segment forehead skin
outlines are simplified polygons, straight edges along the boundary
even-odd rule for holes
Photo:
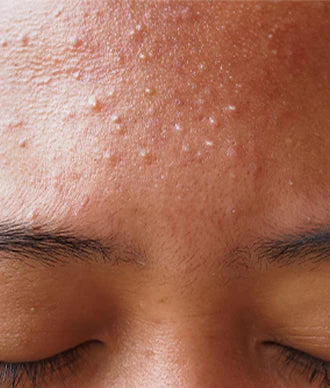
[[[1,132],[0,187],[1,217],[68,224],[84,231],[105,237],[112,233],[123,233],[140,245],[158,266],[168,263],[170,275],[179,266],[183,272],[207,263],[212,266],[223,261],[224,253],[255,234],[324,221],[328,207],[330,175],[329,130],[330,6],[325,2],[264,3],[203,1],[158,2],[140,1],[40,1],[2,0],[0,26],[2,39],[0,60]]]

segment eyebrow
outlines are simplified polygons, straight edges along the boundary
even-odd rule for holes
[[[34,262],[51,266],[68,263],[73,261],[105,263],[116,265],[123,263],[145,264],[142,254],[128,244],[124,244],[120,242],[116,238],[112,237],[105,242],[98,239],[82,237],[78,235],[68,228],[58,227],[47,225],[41,225],[35,226],[22,222],[5,221],[0,224],[0,261],[6,259],[17,259],[29,263]]]
[[[128,244],[123,244],[112,236],[105,242],[98,239],[81,237],[68,228],[56,227],[49,225],[41,225],[35,226],[22,222],[5,221],[0,224],[0,259],[17,259],[28,263],[35,262],[50,266],[67,263],[73,261],[104,263],[115,265],[123,263],[132,263],[140,266],[145,264],[145,257],[137,250]],[[325,262],[330,262],[330,227],[318,227],[307,231],[278,235],[273,238],[259,238],[250,246],[235,250],[232,263],[245,261],[244,266],[250,266],[246,262],[256,258],[260,267],[265,262],[271,265],[280,266],[288,266],[308,262],[316,265]]]
[[[265,261],[272,265],[281,266],[288,266],[295,264],[311,263],[316,265],[321,264],[324,262],[330,262],[330,227],[326,226],[327,227],[319,227],[309,230],[301,232],[287,234],[273,238],[265,238],[257,240],[252,247],[250,255],[254,255],[260,264]]]

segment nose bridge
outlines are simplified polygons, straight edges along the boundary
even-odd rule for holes
[[[140,336],[138,341],[135,345],[136,357],[136,367],[140,374],[142,386],[146,388],[152,387],[195,388],[199,387],[210,388],[218,388],[234,386],[240,386],[236,380],[235,376],[230,376],[230,371],[238,369],[238,361],[228,347],[230,343],[225,340],[225,334],[215,333],[208,329],[205,323],[187,319],[187,322],[181,320],[176,322],[171,320],[150,324],[140,329]]]

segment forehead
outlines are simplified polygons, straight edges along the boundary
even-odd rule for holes
[[[106,223],[113,212],[141,212],[153,215],[165,212],[167,222],[179,210],[189,222],[199,213],[207,220],[216,215],[233,223],[255,216],[275,212],[281,218],[290,203],[306,216],[306,202],[312,214],[316,202],[325,203],[329,187],[329,86],[329,6],[323,2],[262,3],[234,2],[155,2],[123,1],[61,2],[16,0],[1,3],[0,29],[3,37],[0,64],[1,90],[1,127],[2,133],[1,158],[2,200],[11,214],[34,214],[33,209],[62,218],[86,217],[89,223],[93,213]]]

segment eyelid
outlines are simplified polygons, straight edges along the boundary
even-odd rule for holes
[[[305,355],[312,358],[326,362],[330,362],[328,359],[330,355],[330,349],[328,354],[327,357],[323,357],[316,353],[310,352],[304,348],[303,343],[299,347],[291,346],[293,345],[284,341],[265,341],[262,345],[268,346],[277,347],[281,349],[285,349],[291,351],[296,352],[302,355]]]
[[[264,345],[273,348],[277,350],[277,355],[276,357],[277,361],[282,363],[281,376],[286,376],[291,380],[293,376],[299,379],[305,379],[310,384],[318,384],[317,387],[324,388],[330,387],[330,363],[322,359],[294,348],[274,342],[270,341],[264,343]],[[291,368],[290,374],[286,369]]]
[[[39,384],[43,385],[47,380],[64,380],[68,374],[73,374],[79,361],[83,359],[93,342],[87,342],[75,347],[42,360],[29,362],[20,362],[14,363],[10,362],[0,361],[0,382],[14,388],[19,386],[17,385],[22,382],[31,383],[33,387],[37,388]]]
[[[276,342],[285,344],[285,346],[290,348],[297,349],[302,352],[308,354],[313,355],[313,357],[325,360],[330,362],[330,331],[328,327],[309,327],[304,326],[300,327],[290,328],[292,334],[283,336],[281,336],[281,340]]]
[[[317,358],[313,356],[295,349],[286,347],[282,347],[281,354],[284,358],[286,365],[293,367],[293,370],[299,370],[302,377],[306,377],[309,384],[316,383],[320,383],[320,388],[322,387],[325,388],[330,387],[330,363],[321,359]]]

